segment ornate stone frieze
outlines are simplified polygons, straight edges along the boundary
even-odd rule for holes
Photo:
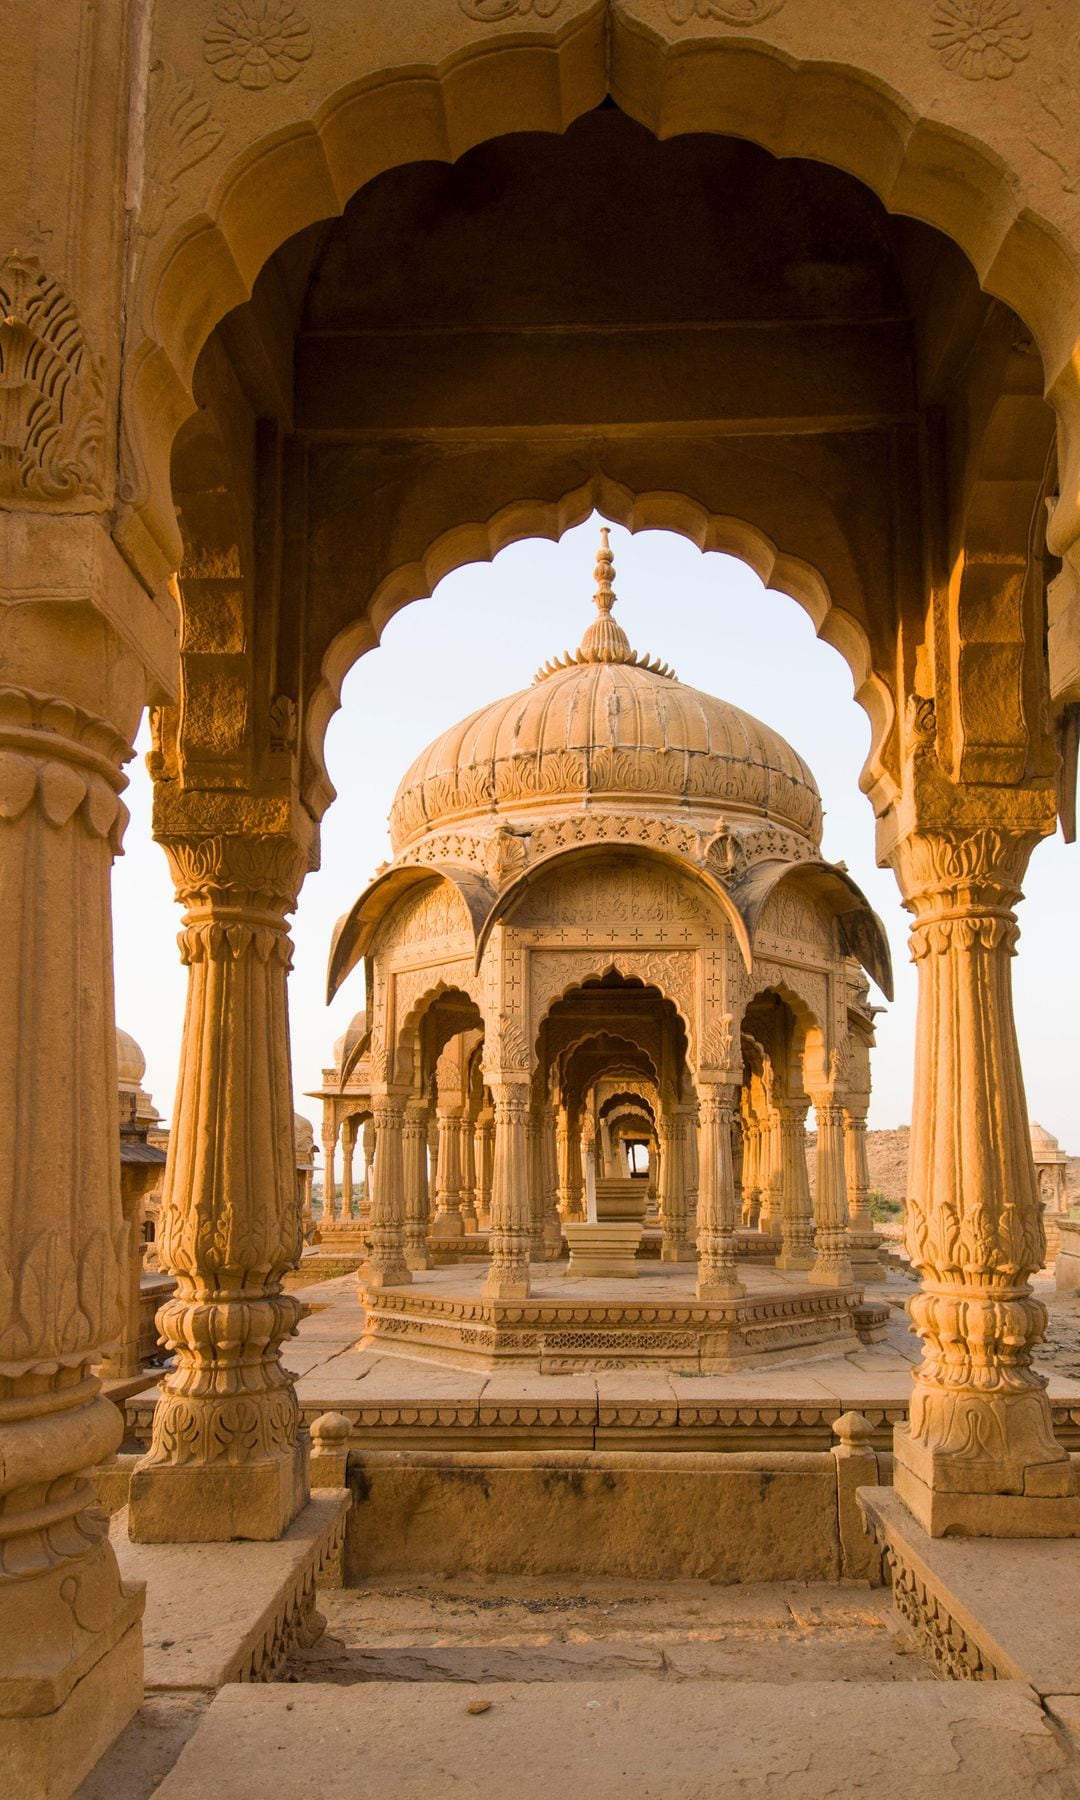
[[[780,11],[786,0],[665,0],[666,11],[674,23],[682,25],[694,19],[709,21],[734,27],[752,27],[765,21]]]
[[[101,460],[105,435],[103,365],[90,351],[74,301],[59,280],[43,269],[37,257],[12,250],[0,263],[0,366],[3,400],[0,410],[0,501],[19,503],[103,499]]]

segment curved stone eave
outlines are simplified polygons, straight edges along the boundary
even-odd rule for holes
[[[807,889],[827,905],[839,924],[844,952],[856,959],[890,1002],[894,996],[891,952],[883,924],[850,874],[834,865],[822,863],[800,864],[771,861],[756,864],[730,887],[730,896],[739,912],[751,945],[755,943],[758,926],[767,901],[782,881],[787,880]]]
[[[404,863],[389,867],[365,889],[349,911],[338,920],[332,937],[327,976],[327,1005],[331,1002],[349,974],[369,952],[377,930],[393,906],[410,890],[446,880],[457,890],[465,906],[475,939],[495,900],[495,891],[485,879],[474,871],[451,865]]]
[[[507,917],[515,904],[539,876],[556,866],[594,859],[599,851],[616,856],[655,858],[672,866],[702,885],[719,906],[734,934],[748,973],[752,968],[751,939],[745,922],[727,887],[700,863],[666,847],[649,844],[593,843],[559,850],[531,864],[498,895],[484,920],[477,937],[475,967],[479,970],[492,930]]]

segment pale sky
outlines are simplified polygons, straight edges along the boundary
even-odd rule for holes
[[[296,1107],[319,1128],[320,1108],[303,1091],[318,1086],[335,1038],[364,1002],[362,970],[354,971],[330,1009],[323,1002],[332,926],[390,854],[386,818],[399,780],[417,753],[443,730],[489,702],[525,687],[546,658],[576,645],[590,620],[597,519],[552,542],[534,539],[512,545],[488,564],[469,564],[442,582],[430,599],[408,606],[389,623],[381,646],[362,659],[346,679],[341,709],[328,727],[327,764],[339,795],[322,825],[322,868],[306,880],[293,926],[295,950],[290,999]],[[857,783],[870,738],[867,719],[852,697],[852,679],[841,655],[816,639],[810,619],[793,599],[768,591],[745,565],[666,532],[630,533],[613,528],[619,618],[635,648],[668,661],[683,681],[729,700],[782,732],[813,769],[826,807],[824,855],[844,862],[886,924],[892,948],[897,998],[878,1020],[870,1124],[886,1128],[910,1121],[916,975],[907,957],[905,916],[892,872],[874,866],[874,816]],[[1075,901],[1080,846],[1066,846],[1059,836],[1038,847],[1029,868],[1013,984],[1030,1111],[1069,1151],[1080,1151],[1080,1094],[1077,1079],[1080,970]],[[146,1084],[166,1121],[172,1114],[186,984],[175,944],[179,921],[163,854],[150,838],[150,783],[142,757],[149,744],[144,728],[126,797],[132,817],[114,879],[117,1020],[142,1045],[147,1061]]]

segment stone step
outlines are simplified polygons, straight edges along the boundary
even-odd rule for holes
[[[294,1654],[286,1679],[343,1685],[377,1682],[507,1683],[614,1682],[631,1675],[671,1681],[844,1681],[854,1679],[907,1682],[934,1678],[929,1660],[900,1648],[891,1633],[883,1632],[786,1641],[779,1636],[750,1644],[736,1639],[728,1643],[669,1640],[648,1645],[631,1641],[579,1644],[458,1644],[447,1646],[347,1646],[329,1635],[311,1649]]]
[[[835,1796],[899,1800],[1006,1800],[1037,1793],[1041,1800],[1076,1800],[1080,1769],[1072,1742],[1052,1726],[1029,1688],[1020,1683],[856,1682],[669,1682],[632,1674],[618,1681],[495,1684],[465,1691],[444,1681],[367,1683],[361,1697],[335,1684],[232,1684],[217,1695],[156,1795],[156,1800],[309,1800],[427,1800],[443,1792],[464,1800],[551,1800],[552,1795],[606,1800],[820,1800]]]

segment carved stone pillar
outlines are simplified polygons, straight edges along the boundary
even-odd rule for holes
[[[428,1166],[427,1162],[428,1106],[425,1100],[412,1100],[406,1105],[403,1128],[404,1236],[404,1258],[406,1266],[410,1271],[426,1270],[430,1265],[427,1243],[429,1211]]]
[[[812,1282],[828,1285],[845,1286],[853,1282],[849,1245],[843,1108],[833,1100],[824,1100],[816,1104],[818,1127],[817,1188],[814,1219],[816,1255],[811,1274]]]
[[[807,1102],[782,1102],[777,1108],[781,1158],[783,1247],[776,1259],[776,1268],[791,1270],[809,1270],[815,1262],[812,1203],[806,1163],[806,1136],[805,1123]]]
[[[746,1291],[738,1278],[735,1251],[736,1202],[732,1158],[732,1127],[734,1122],[736,1089],[730,1086],[700,1081],[698,1091],[699,1135],[699,1182],[697,1212],[698,1299],[715,1300],[734,1298]]]
[[[1011,994],[1011,962],[1019,932],[1014,912],[1028,858],[1040,831],[1014,834],[988,827],[966,832],[916,832],[901,841],[892,854],[905,905],[914,917],[910,943],[919,978],[915,1081],[905,1242],[922,1286],[909,1308],[924,1351],[916,1371],[908,1427],[895,1430],[896,1489],[930,1535],[1080,1535],[1076,1470],[1053,1434],[1045,1380],[1032,1366],[1032,1350],[1045,1331],[1046,1308],[1030,1294],[1029,1276],[1044,1264],[1043,1218],[1033,1165]]]
[[[461,1216],[466,1232],[475,1233],[478,1223],[476,1188],[477,1179],[474,1149],[475,1129],[474,1122],[467,1111],[463,1111],[460,1124],[461,1202]]]
[[[141,1282],[145,1247],[143,1235],[144,1197],[152,1188],[160,1172],[160,1164],[121,1163],[121,1201],[125,1228],[121,1261],[122,1308],[120,1341],[114,1352],[103,1356],[98,1366],[98,1374],[104,1377],[122,1379],[137,1376],[141,1368],[140,1344],[141,1330]]]
[[[356,1215],[354,1195],[354,1157],[359,1121],[357,1115],[353,1114],[345,1118],[342,1123],[341,1132],[343,1167],[341,1203],[341,1215],[344,1222],[349,1223],[353,1221]]]
[[[436,1213],[432,1227],[432,1239],[439,1241],[452,1241],[464,1237],[464,1226],[461,1214],[461,1174],[460,1170],[461,1120],[461,1105],[440,1102],[437,1113],[438,1131]]]
[[[866,1144],[867,1122],[867,1102],[849,1096],[844,1107],[845,1170],[849,1219],[850,1254],[854,1278],[858,1281],[871,1281],[883,1279],[886,1273],[879,1251],[880,1240],[874,1227],[869,1208],[869,1176]]]
[[[744,1127],[743,1200],[742,1222],[747,1229],[756,1230],[760,1228],[762,1203],[761,1192],[762,1130],[760,1124],[754,1119],[747,1117]]]
[[[558,1110],[558,1120],[556,1138],[558,1162],[558,1184],[559,1210],[564,1221],[574,1221],[583,1218],[581,1165],[579,1133],[567,1107],[561,1105]]]
[[[131,646],[157,608],[117,559],[96,521],[4,512],[0,543],[0,912],[5,924],[0,985],[0,1785],[10,1795],[69,1793],[142,1702],[142,1587],[123,1585],[89,1472],[118,1449],[124,1425],[91,1369],[118,1350],[126,1228],[121,1204],[110,878],[127,815],[118,795],[146,689],[146,672]],[[5,432],[7,468],[19,467],[9,429],[31,388],[10,373],[26,317],[0,322],[8,398]],[[59,310],[57,330],[71,337],[71,317]],[[55,380],[57,360],[39,365]],[[66,397],[76,407],[77,382]]]
[[[529,1080],[519,1077],[494,1075],[487,1077],[494,1101],[494,1158],[492,1199],[491,1262],[484,1290],[493,1297],[510,1300],[527,1298],[529,1291],[529,1249],[528,1182],[526,1133],[529,1110]]]
[[[543,1208],[542,1254],[546,1261],[557,1261],[563,1253],[563,1238],[558,1207],[558,1155],[557,1148],[558,1108],[550,1104],[544,1108],[542,1116],[541,1165]]]
[[[306,860],[294,839],[267,834],[164,840],[180,899],[186,905],[180,947],[189,975],[180,1071],[160,1218],[160,1262],[178,1281],[178,1290],[158,1312],[158,1332],[175,1357],[156,1409],[151,1449],[132,1475],[129,1519],[132,1536],[145,1541],[218,1541],[233,1538],[278,1538],[307,1500],[307,1474],[293,1383],[281,1362],[281,1343],[296,1330],[304,1309],[295,1295],[281,1292],[283,1276],[298,1260],[302,1243],[295,1179],[287,985],[291,949],[285,915],[294,908]]]
[[[439,1153],[440,1130],[437,1116],[429,1102],[427,1130],[429,1212],[434,1198],[438,1195],[439,1173],[438,1159]]]
[[[530,1107],[526,1123],[526,1159],[529,1248],[530,1262],[543,1260],[544,1216],[542,1117],[540,1109],[534,1105]]]
[[[474,1149],[474,1158],[476,1170],[477,1217],[478,1228],[489,1230],[491,1219],[491,1198],[494,1140],[493,1112],[486,1106],[478,1117],[475,1130]]]
[[[335,1224],[337,1217],[336,1172],[336,1151],[338,1136],[338,1128],[336,1121],[326,1129],[323,1139],[324,1165],[322,1215],[321,1224],[326,1225]]]
[[[405,1192],[403,1146],[404,1110],[400,1096],[386,1095],[372,1097],[375,1140],[374,1177],[370,1208],[370,1254],[362,1276],[362,1285],[378,1289],[405,1285],[411,1282],[411,1274],[405,1260]]]
[[[306,1242],[314,1225],[312,1190],[313,1186],[313,1167],[309,1166],[299,1171],[299,1177],[302,1228]]]
[[[370,1219],[371,1202],[374,1186],[374,1165],[376,1150],[376,1134],[373,1120],[369,1118],[364,1121],[360,1131],[363,1163],[362,1193],[356,1210],[360,1220],[366,1224]]]
[[[761,1207],[759,1225],[761,1230],[779,1240],[783,1234],[784,1163],[782,1123],[778,1109],[770,1105],[762,1127]]]
[[[678,1262],[693,1261],[694,1254],[688,1240],[685,1185],[687,1161],[686,1148],[687,1121],[685,1113],[680,1108],[672,1107],[661,1115],[660,1128],[661,1158],[660,1192],[661,1240],[661,1261]]]

